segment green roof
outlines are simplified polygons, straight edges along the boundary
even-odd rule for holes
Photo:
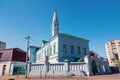
[[[84,59],[82,58],[81,58],[76,61],[79,62],[80,62]]]
[[[30,47],[39,48],[41,47],[31,45]]]
[[[44,40],[42,40],[42,42],[44,45],[49,41]]]
[[[82,39],[84,38],[82,38],[78,37],[67,33],[60,33],[60,34],[71,37],[75,38],[79,38]],[[85,40],[87,40],[87,39],[83,39]],[[88,40],[88,41],[89,41],[90,40]]]

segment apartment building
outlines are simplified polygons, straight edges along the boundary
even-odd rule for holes
[[[118,65],[120,58],[120,40],[110,40],[112,41],[107,41],[105,45],[106,49],[107,57],[108,57],[109,65],[115,67],[113,66],[118,66],[119,64]]]

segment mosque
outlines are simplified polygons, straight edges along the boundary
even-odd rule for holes
[[[89,54],[89,40],[78,37],[70,34],[64,33],[59,33],[59,23],[56,10],[55,8],[52,22],[52,34],[51,38],[47,41],[46,40],[42,40],[40,47],[37,52],[36,63],[43,63],[45,60],[47,56],[48,58],[50,63],[55,63],[62,62],[66,59],[68,59],[68,61],[73,62],[77,61],[79,59],[83,58],[84,56]]]
[[[63,75],[69,72],[70,73],[76,75],[86,75],[88,76],[96,74],[101,74],[110,73],[110,70],[108,62],[106,58],[101,57],[95,53],[89,51],[89,40],[76,36],[66,33],[60,33],[59,30],[59,21],[57,16],[57,12],[55,8],[52,22],[52,34],[50,39],[48,40],[42,40],[40,46],[41,47],[30,46],[29,51],[29,58],[31,65],[29,65],[30,70],[30,74],[33,75],[39,75],[41,70],[43,72],[46,74],[52,74],[52,71],[54,71],[56,75]]]

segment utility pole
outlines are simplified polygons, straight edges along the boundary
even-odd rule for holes
[[[28,69],[28,55],[29,45],[29,41],[30,37],[28,36],[24,39],[27,39],[27,45],[26,58],[26,69],[25,74],[25,78],[28,78],[28,73],[27,75]]]

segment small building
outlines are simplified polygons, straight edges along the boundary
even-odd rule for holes
[[[0,76],[7,75],[13,75],[18,73],[19,72],[24,74],[25,70],[26,55],[26,52],[18,48],[11,48],[7,49],[0,49]]]
[[[1,41],[0,42],[0,49],[5,49],[6,47],[6,43]]]
[[[33,46],[29,46],[29,52],[28,56],[29,54],[29,59],[31,63],[35,63],[36,61],[36,53],[39,48],[40,47]]]
[[[90,71],[89,69],[90,73],[90,74],[94,75],[98,74],[102,74],[111,73],[110,67],[109,66],[108,59],[100,56],[95,52],[94,51],[90,51],[90,56],[89,54],[88,58],[84,58],[89,60],[86,61],[90,61],[89,62]]]

